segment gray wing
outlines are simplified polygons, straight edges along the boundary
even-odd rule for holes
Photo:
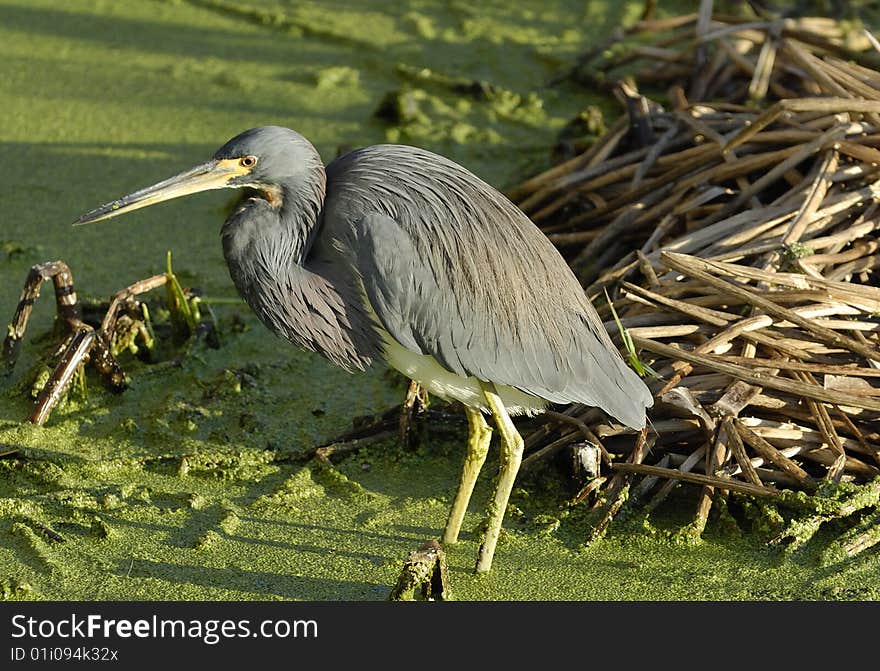
[[[328,166],[328,201],[325,205],[325,225],[330,221],[349,221],[345,252],[360,273],[369,300],[386,330],[408,350],[430,355],[451,372],[507,385],[557,403],[578,402],[601,408],[629,426],[640,428],[645,424],[644,408],[653,404],[649,391],[636,374],[626,366],[567,264],[539,229],[502,195],[457,164],[423,150],[396,145],[379,145],[348,155]]]

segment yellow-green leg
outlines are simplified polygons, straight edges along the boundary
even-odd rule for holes
[[[459,486],[444,530],[442,544],[451,544],[456,542],[475,484],[477,477],[486,458],[491,440],[492,430],[483,417],[480,411],[465,407],[469,428],[468,446]]]
[[[494,494],[488,509],[487,527],[475,569],[477,573],[485,572],[490,570],[503,519],[514,483],[522,458],[524,442],[513,423],[492,383],[482,383],[483,393],[501,436],[501,448],[499,472]]]

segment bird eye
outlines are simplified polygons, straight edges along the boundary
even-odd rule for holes
[[[248,155],[240,159],[240,164],[242,167],[251,168],[256,165],[258,160],[256,156]]]

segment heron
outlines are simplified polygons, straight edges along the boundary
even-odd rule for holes
[[[299,347],[318,353],[349,372],[363,371],[382,361],[423,386],[431,395],[463,404],[468,424],[468,440],[461,476],[442,535],[442,545],[456,544],[479,472],[487,457],[493,431],[486,419],[491,417],[500,436],[500,462],[474,571],[490,571],[508,502],[522,458],[523,440],[510,417],[540,414],[551,404],[579,403],[599,408],[631,429],[643,429],[652,397],[644,382],[624,361],[570,267],[541,230],[504,195],[456,162],[424,149],[398,144],[378,144],[350,151],[325,165],[315,147],[297,131],[275,125],[248,129],[223,145],[209,161],[85,213],[74,224],[97,222],[174,198],[213,189],[250,189],[220,229],[224,256],[235,288],[266,327]]]

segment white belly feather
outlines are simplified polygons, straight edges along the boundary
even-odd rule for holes
[[[471,408],[477,408],[486,413],[490,414],[479,380],[475,377],[463,377],[444,368],[432,356],[414,353],[403,346],[383,327],[362,285],[361,294],[364,304],[385,344],[384,357],[389,365],[407,377],[418,382],[430,394],[446,400],[456,400]],[[536,415],[544,411],[549,401],[506,385],[496,384],[496,390],[509,415]]]
[[[406,376],[418,382],[431,394],[447,400],[458,400],[467,406],[489,412],[477,377],[465,377],[451,372],[441,366],[432,356],[414,353],[401,345],[384,329],[380,328],[385,344],[385,357],[388,364]],[[524,414],[533,415],[542,412],[546,407],[548,401],[505,385],[496,385],[496,390],[510,415]]]

